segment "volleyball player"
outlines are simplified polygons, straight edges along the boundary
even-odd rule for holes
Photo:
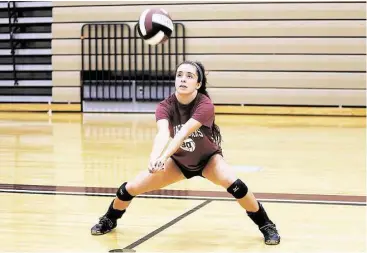
[[[251,219],[256,224],[263,235],[265,244],[272,245],[280,244],[280,237],[275,225],[269,218],[262,204],[256,200],[253,194],[242,180],[238,178],[233,170],[224,160],[221,148],[221,134],[215,122],[214,106],[206,90],[207,83],[204,66],[200,62],[185,61],[178,66],[176,70],[175,84],[176,92],[157,105],[156,116],[158,131],[155,138],[149,161],[148,170],[142,172],[133,180],[123,183],[119,188],[105,215],[101,217],[98,223],[91,228],[92,235],[101,235],[109,232],[117,226],[117,221],[125,212],[134,197],[143,193],[159,189],[184,179],[200,176],[209,180],[214,183],[223,187],[233,196]],[[165,150],[165,148],[171,137],[173,138]]]

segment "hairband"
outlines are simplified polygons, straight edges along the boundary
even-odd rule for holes
[[[197,69],[200,75],[200,80],[198,80],[200,84],[202,82],[203,78],[203,74],[201,69],[197,63],[193,62],[191,62]]]

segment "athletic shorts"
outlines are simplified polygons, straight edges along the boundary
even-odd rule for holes
[[[188,168],[184,165],[179,162],[173,157],[171,156],[172,159],[176,164],[186,178],[189,179],[196,176],[204,177],[202,174],[203,171],[210,159],[213,155],[218,154],[222,155],[223,154],[219,151],[215,152],[206,159],[199,168],[201,169],[197,170],[194,171]]]

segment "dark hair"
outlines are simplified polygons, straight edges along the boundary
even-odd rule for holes
[[[196,69],[197,74],[198,78],[198,82],[202,84],[198,90],[198,92],[206,96],[210,99],[210,97],[206,89],[207,81],[207,79],[205,73],[205,69],[202,63],[201,62],[193,61],[185,61],[183,62],[177,66],[176,71],[177,72],[178,67],[183,64],[189,64],[195,67]],[[222,137],[220,132],[220,128],[215,123],[215,119],[213,122],[212,128],[211,128],[214,141],[220,146],[222,141]]]

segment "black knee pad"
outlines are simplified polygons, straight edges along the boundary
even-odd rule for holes
[[[116,196],[122,201],[130,201],[135,197],[131,195],[127,192],[125,185],[126,187],[127,182],[126,182],[124,183],[123,183],[117,191]]]
[[[237,179],[232,185],[228,187],[227,191],[231,194],[237,199],[240,199],[247,195],[248,190],[248,188],[246,185],[241,179]]]

